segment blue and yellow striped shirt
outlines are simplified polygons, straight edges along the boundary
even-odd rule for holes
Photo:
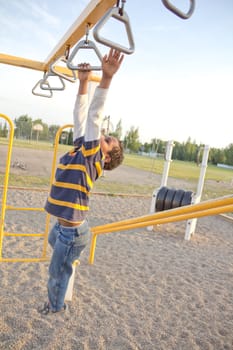
[[[89,209],[89,195],[94,183],[99,177],[101,175],[104,163],[98,140],[96,141],[83,142],[81,147],[78,149],[67,153],[63,156],[61,158],[56,171],[55,180],[52,186],[51,191],[46,203],[45,208],[46,211],[55,216],[72,222],[79,222],[85,219],[86,216]],[[79,144],[82,140],[78,140]]]
[[[86,218],[89,208],[89,195],[94,183],[100,176],[102,172],[104,164],[104,158],[100,146],[101,125],[103,119],[102,112],[107,93],[106,89],[97,88],[88,112],[88,118],[84,118],[87,111],[87,95],[77,96],[74,112],[74,134],[75,140],[74,145],[74,149],[62,156],[56,170],[55,179],[45,205],[45,210],[52,215],[65,220],[76,223],[82,221]],[[81,135],[85,132],[85,135]]]

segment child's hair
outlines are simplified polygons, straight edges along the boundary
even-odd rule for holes
[[[119,166],[123,161],[124,157],[123,152],[124,152],[123,148],[123,144],[121,141],[117,141],[119,142],[119,146],[115,146],[108,154],[111,158],[111,160],[109,163],[105,163],[104,166],[104,170],[112,170]]]

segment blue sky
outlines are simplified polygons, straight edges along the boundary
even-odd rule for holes
[[[233,0],[214,0],[210,1],[196,0],[196,7],[191,19],[182,20],[166,9],[160,0],[133,1],[127,0],[125,10],[129,16],[135,44],[135,52],[131,55],[126,55],[120,71],[114,79],[109,94],[105,111],[106,115],[110,115],[114,126],[121,118],[124,132],[129,130],[131,126],[138,127],[141,142],[149,142],[153,138],[183,142],[190,137],[192,141],[208,144],[212,147],[226,147],[233,142],[232,130],[233,104],[232,92],[233,78]],[[40,0],[0,0],[0,52],[39,61],[45,60],[88,3],[87,1],[69,0],[64,1]],[[33,119],[41,118],[45,123],[63,125],[72,122],[73,105],[78,85],[67,82],[65,91],[55,93],[51,99],[34,96],[31,92],[37,81],[42,78],[42,72],[0,64],[0,112],[7,115],[13,119],[27,113]],[[111,21],[104,29],[107,38],[128,47],[127,36],[123,24],[117,21]],[[174,0],[172,3],[186,11],[190,0]],[[108,53],[108,48],[96,43],[102,54]]]

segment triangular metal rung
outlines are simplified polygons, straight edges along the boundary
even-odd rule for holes
[[[188,12],[186,13],[183,12],[172,4],[169,0],[162,0],[162,2],[166,8],[170,10],[172,12],[179,17],[183,19],[189,19],[194,11],[195,5],[195,0],[189,0],[190,4],[190,7]]]
[[[64,56],[62,56],[51,64],[50,68],[51,72],[60,77],[71,82],[75,82],[77,78],[75,73],[73,69],[71,72],[72,72],[72,76],[70,76],[66,74],[59,71],[58,70],[56,66],[59,65],[59,62],[62,62],[66,64],[67,66],[67,58]]]
[[[77,70],[79,69],[77,65],[73,65],[72,61],[80,49],[90,49],[94,50],[101,63],[101,65],[99,66],[90,66],[90,70],[94,71],[97,70],[102,70],[102,56],[100,52],[94,42],[90,40],[81,40],[76,46],[71,53],[67,61],[67,67],[72,70]]]
[[[51,72],[46,72],[48,73],[45,73],[43,78],[40,83],[40,88],[43,90],[62,91],[65,89],[65,85],[64,82],[61,77]],[[51,86],[49,81],[49,77],[56,77],[60,80],[61,84],[61,86],[59,87],[55,86]]]
[[[122,16],[119,12],[119,8],[118,7],[114,7],[110,9],[109,9],[99,22],[97,24],[94,29],[93,34],[94,37],[96,41],[109,47],[115,48],[115,49],[127,54],[131,54],[134,52],[135,48],[134,41],[131,29],[130,22],[129,18],[127,14],[124,9]],[[104,38],[100,35],[100,31],[104,24],[112,17],[124,23],[125,25],[126,30],[129,43],[129,48],[126,47],[113,42],[109,40]]]
[[[39,92],[36,91],[39,86],[40,89],[40,85],[43,80],[44,79],[40,79],[33,88],[32,90],[32,94],[36,95],[37,96],[51,98],[53,96],[53,92],[49,89],[48,88],[48,93],[47,95],[43,93]]]

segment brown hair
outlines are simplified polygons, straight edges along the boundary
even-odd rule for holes
[[[123,161],[124,158],[123,151],[124,153],[123,146],[122,142],[118,141],[119,142],[119,146],[114,146],[112,150],[108,152],[108,154],[111,158],[110,162],[108,163],[104,163],[104,170],[112,170],[119,166]]]

